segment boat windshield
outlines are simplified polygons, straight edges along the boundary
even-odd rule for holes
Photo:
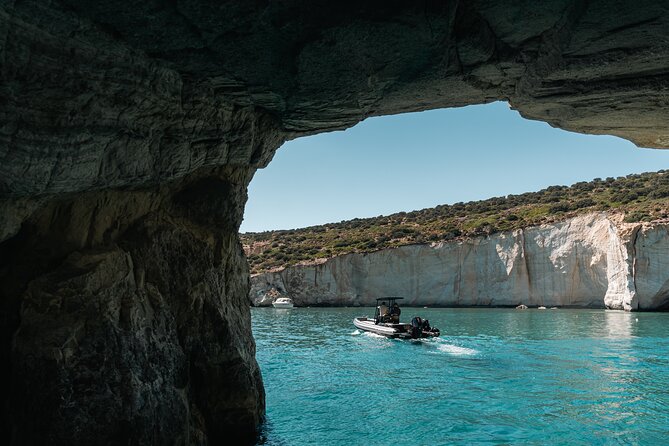
[[[377,324],[380,322],[388,322],[399,323],[399,317],[400,313],[399,306],[397,303],[398,300],[402,300],[402,297],[383,297],[376,299],[377,303],[375,314],[375,320]]]
[[[401,300],[404,298],[402,297],[381,297],[383,298],[378,298],[376,299],[377,303],[377,307],[378,307],[385,304],[386,306],[390,307],[394,306],[397,302],[395,301]]]

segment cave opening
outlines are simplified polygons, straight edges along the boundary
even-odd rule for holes
[[[618,177],[669,168],[669,157],[665,151],[635,147],[631,142],[614,136],[581,134],[554,128],[544,122],[525,119],[505,102],[369,118],[346,130],[303,137],[287,142],[277,151],[270,165],[257,171],[249,186],[249,194],[240,231],[244,233],[297,228],[422,209],[443,205],[535,191],[552,186],[565,186],[598,178]]]
[[[656,2],[226,2],[223,6],[199,0],[154,3],[62,0],[47,3],[38,0],[10,1],[0,5],[0,28],[7,43],[0,48],[0,356],[5,387],[0,392],[0,434],[11,444],[49,443],[62,445],[131,439],[138,443],[216,444],[224,441],[249,440],[264,412],[264,390],[256,360],[248,306],[249,271],[239,242],[247,186],[257,169],[267,166],[279,144],[303,135],[345,129],[368,117],[508,100],[525,115],[558,127],[593,134],[615,134],[647,147],[668,148],[666,5]],[[267,207],[265,222],[279,214]],[[310,183],[322,187],[326,174]]]

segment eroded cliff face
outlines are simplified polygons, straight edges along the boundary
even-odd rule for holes
[[[631,310],[664,308],[669,300],[669,271],[666,267],[669,237],[666,225],[644,227],[639,224],[622,224],[618,215],[612,218],[605,214],[589,214],[557,224],[530,228],[478,238],[428,245],[414,245],[364,254],[351,254],[333,258],[320,265],[291,267],[278,272],[257,275],[252,278],[251,298],[254,305],[268,305],[277,294],[288,295],[299,305],[373,305],[375,297],[393,295],[404,296],[408,305],[474,306],[558,306],[606,308]]]
[[[301,135],[346,128],[369,116],[507,100],[525,116],[573,131],[620,135],[642,146],[668,147],[669,8],[666,1],[626,2],[559,0],[541,2],[511,1],[391,1],[339,2],[325,1],[271,2],[183,0],[166,2],[112,0],[0,1],[0,350],[1,396],[0,435],[14,443],[80,444],[94,442],[215,443],[222,438],[249,438],[263,412],[264,400],[250,332],[247,267],[237,239],[247,186],[255,170],[268,164],[281,142]],[[636,283],[636,291],[659,286],[652,281]],[[624,301],[628,289],[623,286],[610,293]],[[639,261],[636,272],[656,268]],[[497,264],[489,265],[491,275],[505,270]],[[569,289],[577,302],[581,288]],[[477,250],[492,249],[482,240]],[[640,249],[633,258],[652,254]],[[475,299],[488,299],[481,290]]]
[[[2,352],[5,410],[3,417],[4,434],[16,444],[176,444],[199,444],[252,441],[264,411],[264,391],[255,353],[247,301],[248,271],[237,235],[250,169],[224,169],[210,172],[199,179],[148,190],[94,192],[50,203],[25,222],[18,234],[1,245],[0,284],[4,340]]]

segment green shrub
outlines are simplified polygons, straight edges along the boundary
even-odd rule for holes
[[[566,212],[572,209],[569,203],[567,202],[562,201],[553,205],[551,205],[549,209],[549,213],[554,214],[560,212]]]
[[[633,223],[642,221],[645,218],[649,216],[646,213],[638,211],[633,211],[633,212],[626,214],[624,218],[623,219],[624,222],[629,223]]]
[[[309,260],[352,252],[362,252],[414,243],[449,240],[465,235],[484,235],[545,222],[554,222],[591,209],[600,211],[613,209],[625,212],[624,220],[629,222],[650,221],[654,218],[666,218],[669,205],[669,175],[663,171],[616,178],[596,179],[591,182],[578,182],[571,186],[552,186],[540,191],[492,198],[475,202],[440,205],[433,208],[365,219],[356,219],[301,229],[281,231],[268,231],[252,234],[241,234],[242,243],[247,246],[256,243],[269,243],[262,246],[263,252],[247,255],[252,272],[259,272],[267,269]]]

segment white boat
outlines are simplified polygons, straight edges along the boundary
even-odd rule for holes
[[[274,308],[292,308],[295,306],[294,305],[291,299],[286,297],[280,297],[282,298],[277,298],[272,304]]]
[[[402,297],[377,298],[377,306],[374,318],[360,317],[354,318],[353,322],[356,327],[361,330],[392,338],[413,339],[432,337],[436,337],[440,335],[440,331],[436,328],[431,327],[428,320],[418,317],[414,317],[410,323],[399,323],[399,317],[401,312],[397,303]]]
[[[389,337],[398,337],[401,332],[406,332],[405,324],[377,324],[374,318],[358,317],[353,320],[354,325],[359,329],[370,332]]]

